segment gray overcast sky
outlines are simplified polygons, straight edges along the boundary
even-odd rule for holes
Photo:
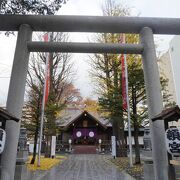
[[[179,9],[180,5],[180,0],[119,0],[117,1],[127,5],[132,8],[132,15],[138,15],[146,17],[171,17],[180,18],[180,13]],[[15,46],[16,37],[5,37],[1,32],[0,37],[0,95],[0,105],[5,105],[6,102],[7,92],[9,82],[9,78],[5,78],[10,76],[11,69],[13,58],[13,54]],[[101,8],[102,4],[106,0],[69,0],[60,10],[57,14],[68,15],[102,15]],[[76,69],[78,69],[77,81],[75,83],[80,90],[83,96],[88,96],[94,98],[93,91],[93,87],[90,85],[91,83],[87,72],[89,68],[87,64],[88,56],[84,54],[73,54],[73,58],[76,63]],[[91,36],[84,33],[74,33],[70,36],[72,41],[77,41],[81,42],[86,41]],[[172,36],[157,36],[161,39],[160,44],[160,50],[168,50],[168,44]]]

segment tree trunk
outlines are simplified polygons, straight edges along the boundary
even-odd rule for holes
[[[50,149],[49,142],[50,144],[49,137],[51,136],[47,135],[46,136],[46,140],[45,153],[45,157],[50,158]]]
[[[139,135],[139,126],[137,122],[137,120],[135,120],[134,125],[134,135],[135,149],[135,164],[140,164],[141,163],[140,158],[140,149],[138,137]]]
[[[136,91],[136,87],[132,86],[132,104],[133,114],[134,130],[134,134],[135,150],[135,164],[139,164],[141,163],[140,158],[140,149],[138,137],[139,135],[139,125],[137,117],[137,102]]]
[[[38,134],[38,121],[37,123],[36,130],[35,131],[34,142],[33,155],[32,159],[31,160],[30,164],[34,164],[35,163],[36,155],[37,146]]]
[[[117,137],[116,138],[116,142],[118,141],[119,140],[118,131],[118,126],[119,128],[117,121],[116,122],[113,118],[113,124],[112,122],[113,128],[113,136]],[[120,157],[120,151],[118,147],[117,142],[116,145],[116,156],[119,157]]]
[[[126,145],[124,137],[124,128],[121,124],[123,123],[120,123],[120,119],[118,118],[113,118],[113,134],[116,138],[116,156],[119,157],[126,157],[127,155],[126,149],[125,146]]]
[[[31,160],[30,164],[34,164],[35,162],[36,157],[37,145],[38,139],[39,125],[40,111],[41,96],[40,92],[37,100],[37,104],[36,115],[37,113],[36,121],[36,125],[34,139],[33,155],[33,156]]]

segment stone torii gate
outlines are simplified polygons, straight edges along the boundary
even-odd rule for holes
[[[154,43],[153,34],[180,34],[180,19],[166,18],[153,18],[131,17],[114,17],[92,16],[62,16],[18,15],[0,15],[0,31],[18,31],[18,35],[13,65],[10,82],[7,103],[7,110],[12,114],[18,118],[21,118],[23,105],[26,79],[30,52],[65,52],[88,53],[111,53],[142,54],[143,60],[143,65],[146,88],[148,103],[148,109],[150,121],[152,140],[152,149],[154,166],[155,178],[157,180],[168,180],[168,164],[167,153],[165,145],[164,130],[164,124],[160,120],[152,123],[151,119],[162,111],[163,107],[159,75]],[[69,43],[47,42],[35,42],[31,41],[32,33],[33,31],[62,32],[87,32],[110,33],[135,33],[140,34],[140,44],[112,44],[90,43]],[[15,167],[17,146],[20,126],[20,123],[16,123],[10,120],[6,125],[7,139],[4,151],[2,155],[2,180],[13,180]]]

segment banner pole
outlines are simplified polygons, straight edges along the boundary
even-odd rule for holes
[[[37,165],[40,166],[40,158],[41,154],[42,142],[43,131],[44,119],[44,114],[46,101],[47,85],[48,82],[47,82],[49,67],[49,58],[47,55],[46,59],[45,74],[44,86],[43,91],[42,107],[41,111],[41,115],[40,128],[39,142],[38,147],[38,160]],[[46,38],[44,36],[44,40],[47,41],[48,41],[48,34]]]

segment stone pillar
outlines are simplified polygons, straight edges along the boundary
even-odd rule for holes
[[[29,25],[24,24],[20,26],[17,41],[15,53],[14,58],[13,66],[11,74],[11,78],[9,88],[7,103],[7,110],[13,115],[18,118],[21,118],[24,99],[25,88],[27,72],[28,71],[29,53],[27,47],[27,41],[30,41],[32,36],[32,31]],[[1,180],[14,180],[14,176],[16,160],[17,150],[18,141],[20,128],[20,121],[19,123],[12,121],[7,121],[5,130],[7,134],[5,147],[4,151],[2,155],[2,167]]]
[[[101,147],[102,141],[100,138],[98,141],[98,150],[100,154],[102,151]]]
[[[158,120],[152,123],[151,119],[162,111],[163,107],[163,103],[162,98],[160,81],[157,62],[156,54],[153,36],[153,33],[151,29],[147,27],[145,27],[141,30],[140,34],[141,42],[144,48],[142,56],[143,58],[143,65],[145,81],[147,98],[148,104],[148,110],[150,122],[151,137],[152,145],[152,155],[153,159],[154,167],[155,180],[168,180],[168,165],[167,152],[165,142],[165,135],[164,122]]]

